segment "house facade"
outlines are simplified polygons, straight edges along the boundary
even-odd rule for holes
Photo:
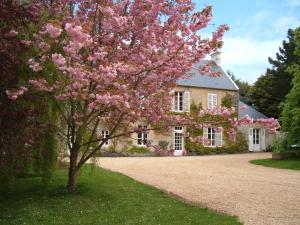
[[[220,65],[220,53],[217,53],[212,56],[211,60],[203,60],[192,67],[188,78],[177,81],[177,86],[173,89],[172,111],[178,113],[189,113],[191,109],[192,104],[199,106],[204,109],[217,107],[221,106],[223,99],[229,97],[232,101],[232,106],[236,108],[236,112],[239,112],[239,116],[242,116],[244,112],[240,112],[239,109],[242,103],[239,102],[239,89],[232,79],[223,71]],[[183,155],[185,151],[185,146],[184,133],[187,127],[181,126],[174,126],[172,131],[161,131],[159,132],[152,130],[148,132],[142,132],[134,133],[129,137],[112,140],[106,143],[105,147],[124,152],[133,147],[146,147],[148,141],[150,141],[153,146],[159,146],[163,143],[168,150],[172,149],[175,156]],[[254,124],[252,127],[240,127],[239,129],[244,135],[248,142],[249,147],[249,151],[260,151],[265,150],[270,143],[269,139],[269,135],[265,129]],[[212,128],[204,128],[203,135],[210,141],[205,147],[210,148],[221,147],[225,144],[223,136],[222,129]],[[210,63],[213,72],[218,72],[220,76],[212,77],[208,74],[200,74],[199,67],[207,63]],[[147,125],[141,122],[138,124],[133,125],[141,129],[148,129]],[[103,137],[109,134],[109,131],[100,128]],[[256,115],[259,117],[260,115],[257,111]],[[258,147],[257,141],[260,146]]]

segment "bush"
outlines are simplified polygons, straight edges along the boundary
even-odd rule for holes
[[[288,150],[288,145],[286,135],[282,135],[282,136],[277,137],[273,143],[272,144],[272,151],[275,152],[282,152]]]
[[[164,151],[168,151],[167,150],[169,143],[168,141],[160,141],[159,140],[158,145],[160,148],[161,149]]]
[[[130,153],[148,153],[151,151],[146,147],[132,146],[134,147],[132,147],[127,151]]]
[[[221,147],[213,147],[215,148],[209,147],[205,147],[202,145],[195,143],[191,142],[188,138],[185,142],[187,144],[185,145],[186,149],[189,153],[200,155],[215,154],[230,153],[239,153],[247,151],[248,147],[247,141],[244,137],[242,133],[238,133],[237,136],[236,141],[234,142],[227,141],[227,144]]]

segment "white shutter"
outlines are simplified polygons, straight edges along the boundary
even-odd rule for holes
[[[218,147],[222,147],[223,142],[222,144],[223,129],[222,127],[218,127],[218,131],[219,130],[215,135],[216,135],[216,146]]]
[[[213,102],[213,108],[217,107],[217,94],[213,94],[212,96],[213,100],[212,98]]]
[[[188,112],[190,112],[190,91],[186,90],[185,92],[184,90],[183,97],[183,111]]]
[[[211,104],[210,106],[211,100],[211,95],[212,94],[208,93],[207,104],[207,108],[211,108]]]
[[[249,144],[249,151],[253,151],[253,128],[249,128],[249,136],[248,134],[249,138],[248,137]]]
[[[207,139],[208,139],[208,128],[203,128],[203,137]],[[207,146],[207,144],[203,144],[203,146]]]
[[[262,150],[265,150],[266,149],[265,138],[266,134],[265,136],[265,129],[262,128],[261,131],[261,146]]]
[[[171,106],[171,111],[175,111],[175,90],[171,90],[173,91],[170,91],[170,96],[172,97]]]

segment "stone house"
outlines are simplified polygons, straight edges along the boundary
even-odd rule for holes
[[[190,77],[187,79],[178,80],[176,88],[173,91],[172,111],[179,113],[190,113],[191,104],[200,105],[204,108],[212,108],[220,106],[223,98],[229,96],[233,101],[233,105],[240,116],[251,112],[250,117],[252,116],[265,118],[265,116],[256,111],[253,113],[254,111],[253,107],[240,113],[239,107],[242,103],[239,100],[239,88],[235,83],[223,70],[220,65],[220,53],[216,53],[211,56],[211,60],[203,60],[195,65],[193,67],[190,72]],[[148,141],[157,146],[160,142],[164,142],[168,143],[168,149],[174,150],[174,155],[183,155],[185,148],[185,142],[183,134],[186,128],[182,126],[174,126],[173,131],[159,132],[154,131],[146,132],[133,133],[130,138],[122,138],[106,142],[106,147],[115,149],[119,151],[125,151],[131,148],[132,146],[145,147]],[[240,127],[239,129],[248,141],[249,151],[260,151],[265,150],[267,146],[271,143],[272,138],[263,127],[259,127],[254,124],[252,127]],[[222,131],[214,128],[204,128],[203,133],[206,138],[210,141],[210,145],[204,146],[212,148],[217,147],[222,147],[224,144]],[[207,74],[203,75],[199,75],[199,66],[207,63],[210,63],[213,72],[217,72],[221,75],[217,77],[212,77]],[[103,137],[104,136],[109,135],[109,131],[100,128]],[[146,125],[142,123],[135,125],[139,127],[145,127]]]

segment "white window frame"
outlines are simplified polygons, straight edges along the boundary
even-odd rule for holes
[[[109,135],[109,130],[102,130],[102,139],[107,138]],[[109,140],[107,140],[104,144],[104,146],[108,146],[109,144]]]
[[[174,96],[174,111],[177,112],[183,112],[184,110],[184,92],[180,91],[175,91]]]
[[[141,131],[137,133],[137,146],[146,146],[148,141],[148,135],[146,131]],[[147,129],[147,126],[145,125],[138,125],[138,128],[141,129]]]
[[[184,142],[183,131],[183,127],[181,126],[175,126],[174,129],[174,150],[176,151],[180,151],[184,150]],[[181,139],[181,142],[177,142],[179,143],[175,142],[179,140],[175,139],[177,138],[177,135],[179,135],[178,137],[182,138]],[[181,146],[180,150],[179,147],[177,150],[177,146],[178,147]]]
[[[216,147],[222,147],[223,145],[223,130],[220,126],[219,128],[214,127],[211,127],[207,128],[203,128],[208,130],[207,131],[205,134],[205,136],[209,141],[209,143],[208,144],[204,144],[204,147],[210,147],[214,148]],[[220,140],[220,145],[218,146],[217,143],[217,135],[221,135],[219,136]],[[220,129],[220,131],[218,132],[216,132],[216,129]]]
[[[214,93],[208,93],[207,106],[209,109],[213,109],[217,107],[218,101],[218,95]]]

